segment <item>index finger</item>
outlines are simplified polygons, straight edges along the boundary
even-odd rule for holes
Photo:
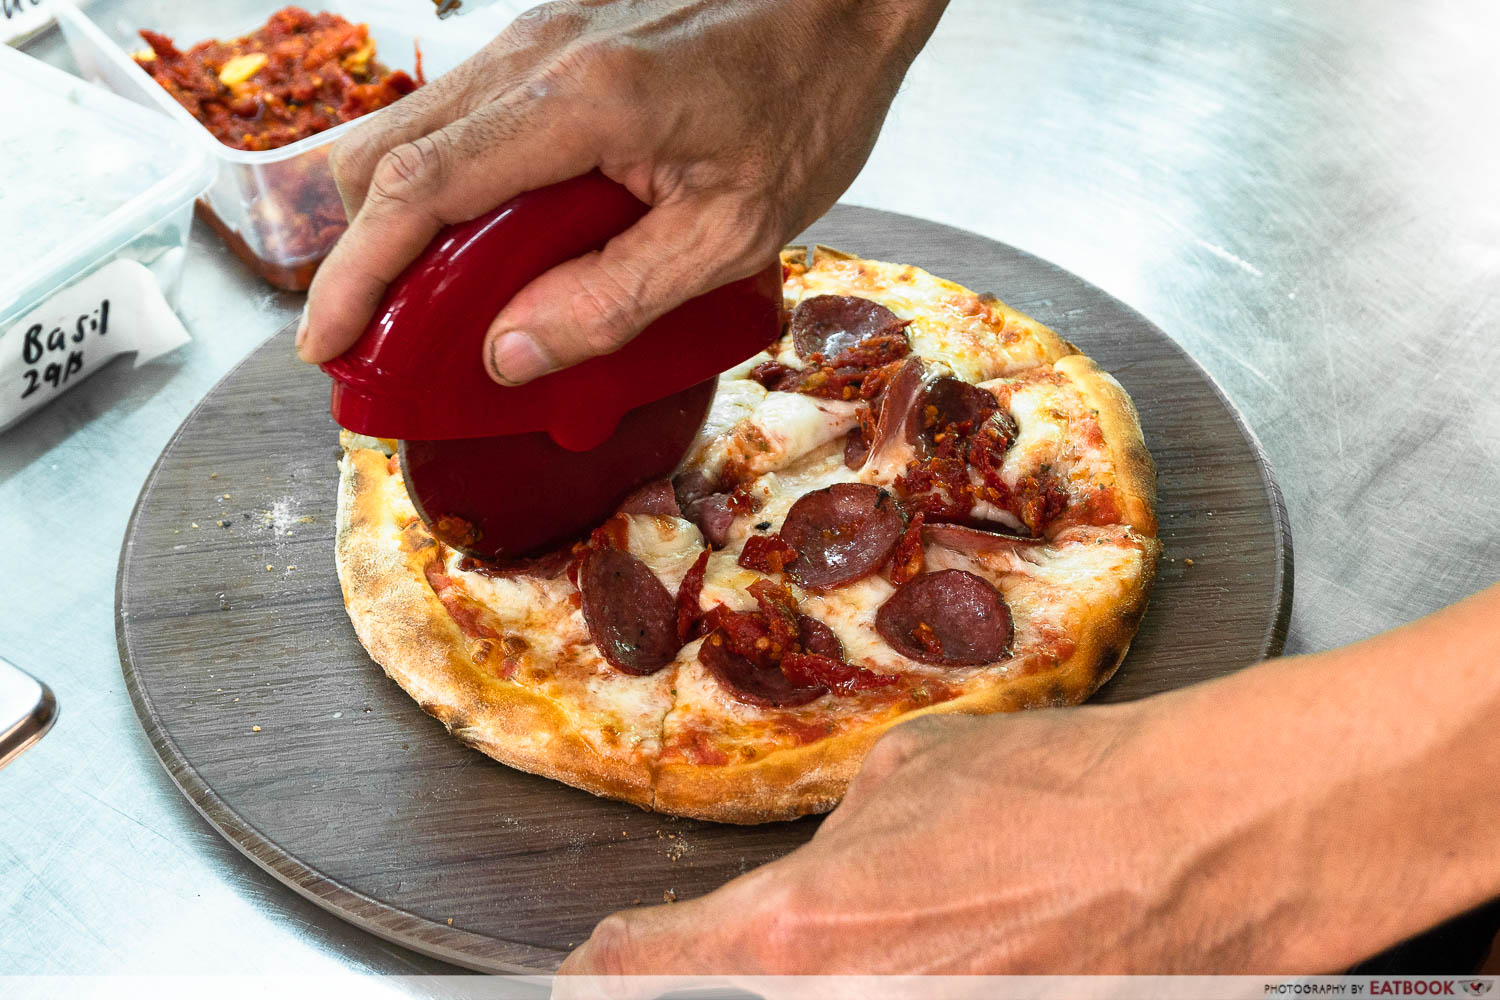
[[[445,226],[479,216],[518,194],[586,172],[594,166],[591,130],[578,127],[571,114],[550,104],[541,115],[538,100],[518,95],[516,100],[495,102],[429,135],[396,147],[382,157],[374,172],[366,200],[313,279],[297,341],[298,354],[305,362],[318,363],[336,357],[356,342],[388,286]]]
[[[331,166],[348,218],[354,218],[363,205],[370,182],[381,158],[393,149],[441,129],[461,119],[519,85],[541,61],[542,54],[536,46],[513,46],[509,30],[460,64],[382,111],[335,142],[331,155]]]

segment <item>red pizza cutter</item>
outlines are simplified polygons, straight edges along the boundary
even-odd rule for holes
[[[355,433],[397,439],[406,486],[419,514],[436,537],[474,557],[503,562],[539,555],[579,537],[608,517],[631,492],[676,470],[706,417],[720,373],[766,348],[780,333],[782,316],[780,263],[693,299],[659,319],[622,349],[516,387],[500,387],[483,370],[482,345],[489,323],[512,296],[534,278],[563,261],[600,249],[644,215],[648,208],[621,186],[595,172],[516,197],[485,216],[445,229],[390,287],[369,326],[351,349],[321,367],[333,378],[331,409],[336,422]]]

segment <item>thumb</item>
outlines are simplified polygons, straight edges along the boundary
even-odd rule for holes
[[[702,985],[699,979],[716,968],[715,959],[705,956],[704,930],[723,918],[713,894],[695,901],[612,914],[599,923],[589,938],[569,955],[558,971],[552,993],[553,1000],[572,1000],[576,998],[605,998],[609,1000],[646,1000],[687,986]]]
[[[740,876],[703,897],[683,902],[613,913],[598,924],[589,938],[561,963],[557,984],[573,992],[558,995],[588,995],[587,989],[604,984],[610,988],[598,992],[611,996],[634,997],[646,989],[648,997],[661,994],[649,977],[725,975],[765,972],[759,945],[772,936],[768,928],[792,912],[796,869],[806,861],[806,846],[779,860]],[[564,983],[571,976],[591,977],[593,984]]]
[[[684,302],[718,286],[752,274],[779,245],[769,232],[764,239],[755,226],[748,237],[724,222],[738,213],[724,213],[712,202],[682,201],[658,205],[628,230],[611,240],[602,251],[570,260],[542,274],[517,293],[491,324],[484,346],[486,369],[501,384],[520,384],[565,367],[618,350],[654,320]]]

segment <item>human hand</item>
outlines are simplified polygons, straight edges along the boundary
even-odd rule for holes
[[[852,181],[867,157],[903,74],[935,24],[947,0],[791,0],[714,4],[690,0],[548,4],[529,11],[466,63],[391,107],[335,145],[332,166],[352,222],[313,281],[297,344],[302,359],[317,363],[339,355],[359,337],[387,287],[443,226],[479,216],[513,196],[599,168],[652,208],[600,252],[565,263],[533,280],[495,318],[485,342],[485,367],[497,381],[513,385],[619,347],[657,316],[712,287],[755,273],[792,236],[823,213]]]
[[[1249,966],[1266,954],[1239,930],[1202,922],[1225,883],[1215,867],[1232,864],[1239,833],[1234,827],[1194,829],[1182,807],[1182,788],[1196,762],[1177,753],[1164,758],[1163,721],[1155,705],[1144,704],[984,718],[932,717],[896,728],[873,749],[842,804],[804,847],[697,900],[611,915],[563,965],[560,973],[598,976],[724,973],[745,975],[1057,972],[1155,972]],[[1249,915],[1257,904],[1237,899]]]
[[[583,991],[624,997],[661,986],[618,976],[834,973],[1302,973],[1336,971],[1500,893],[1500,804],[1492,780],[1500,764],[1500,630],[1500,585],[1433,616],[1340,650],[1266,662],[1227,677],[1133,703],[980,718],[930,717],[897,727],[872,749],[846,797],[807,845],[697,900],[612,915],[564,962],[560,972],[590,976]],[[574,989],[560,976],[556,993]]]

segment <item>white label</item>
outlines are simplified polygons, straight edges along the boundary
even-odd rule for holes
[[[0,430],[61,394],[120,354],[134,352],[136,368],[188,342],[190,336],[166,301],[152,273],[138,261],[119,259],[60,291],[0,334]]]
[[[38,30],[52,20],[51,0],[0,0],[0,41],[8,42],[28,35]]]

